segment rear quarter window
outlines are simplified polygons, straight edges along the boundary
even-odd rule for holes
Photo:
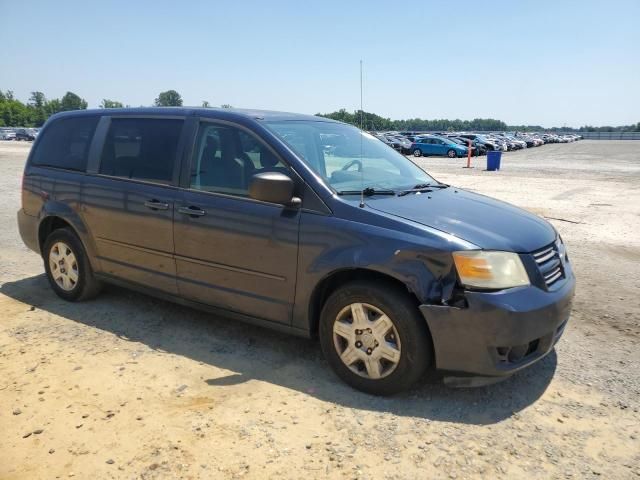
[[[31,161],[31,165],[52,167],[76,171],[85,171],[86,169],[89,147],[99,119],[97,116],[83,116],[85,117],[65,118],[56,121],[46,128],[38,142]]]

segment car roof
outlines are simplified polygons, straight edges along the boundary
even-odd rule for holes
[[[117,116],[138,115],[195,116],[217,118],[230,120],[243,118],[245,119],[275,121],[290,121],[299,120],[338,123],[343,123],[334,120],[319,116],[277,111],[252,109],[220,108],[198,107],[138,107],[136,108],[96,109],[78,110],[59,113],[55,115],[56,118],[77,116],[102,115],[113,115]]]

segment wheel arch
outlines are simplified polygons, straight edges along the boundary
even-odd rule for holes
[[[421,303],[415,293],[410,290],[404,282],[388,274],[375,270],[364,268],[346,268],[338,270],[332,272],[323,278],[315,287],[310,297],[308,310],[309,328],[309,333],[312,337],[317,338],[321,311],[326,299],[335,291],[342,286],[351,282],[360,280],[373,281],[384,283],[390,287],[401,291],[409,296],[417,309]]]
[[[79,237],[78,233],[71,223],[61,217],[55,215],[51,215],[42,219],[38,228],[38,242],[40,250],[44,255],[43,248],[44,244],[47,238],[53,231],[64,228],[69,228]]]
[[[98,260],[96,257],[94,246],[83,223],[79,217],[74,219],[78,215],[73,212],[71,216],[67,215],[63,212],[57,211],[42,212],[45,214],[40,221],[38,227],[38,242],[40,253],[44,257],[45,253],[43,249],[46,239],[53,231],[63,228],[68,228],[77,236],[85,250],[92,268],[94,271],[98,271]]]

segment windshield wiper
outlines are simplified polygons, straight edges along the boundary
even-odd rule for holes
[[[336,192],[339,195],[362,195],[366,196],[381,195],[395,195],[396,193],[395,191],[387,189],[376,189],[371,187],[367,187],[362,190],[344,190]]]
[[[447,188],[450,186],[445,183],[420,183],[418,184],[408,190],[404,190],[400,192],[398,192],[398,196],[401,197],[408,194],[413,193],[422,193],[431,192],[433,188]]]

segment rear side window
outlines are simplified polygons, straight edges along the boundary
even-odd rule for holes
[[[43,136],[38,143],[32,159],[32,165],[45,166],[77,171],[85,171],[86,167],[89,148],[99,117],[95,116],[82,116],[84,117],[66,118],[55,121],[43,131]]]
[[[171,183],[175,166],[178,143],[184,120],[164,119],[116,118],[112,119],[101,157],[99,173],[112,176],[164,183]]]

